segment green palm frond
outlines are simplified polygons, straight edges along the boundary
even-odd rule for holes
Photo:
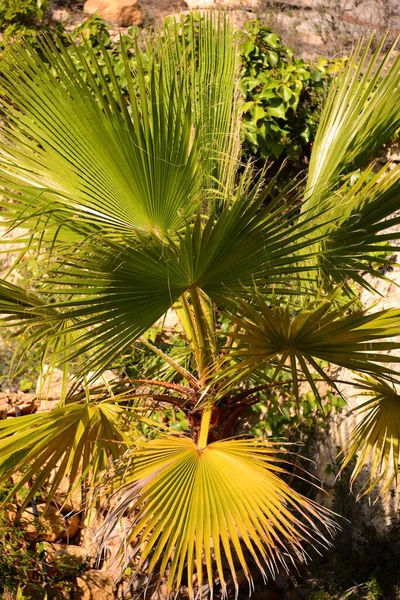
[[[190,101],[184,99],[183,92],[173,88],[169,97],[166,93],[163,76],[150,75],[151,106],[148,101],[143,72],[137,75],[141,83],[140,95],[131,98],[130,113],[122,97],[106,82],[105,75],[93,57],[89,66],[79,46],[72,44],[68,52],[62,43],[42,38],[38,52],[21,42],[7,49],[7,60],[1,60],[0,84],[2,110],[7,117],[7,125],[2,125],[1,160],[0,176],[2,185],[22,195],[27,193],[25,200],[33,214],[50,209],[77,216],[98,226],[131,231],[137,229],[162,235],[171,227],[177,226],[193,211],[197,186],[197,163],[196,138],[191,135],[192,119]],[[69,52],[76,54],[89,79],[86,84],[72,62]],[[108,60],[107,67],[109,76],[115,81],[113,68]],[[44,65],[41,53],[48,59],[51,69]],[[97,71],[98,83],[94,80],[90,66]]]
[[[320,203],[337,185],[343,175],[364,167],[366,163],[400,127],[400,105],[396,98],[400,81],[399,56],[390,64],[399,40],[393,42],[382,59],[382,50],[385,43],[384,37],[370,58],[372,38],[366,44],[362,41],[358,44],[343,71],[332,84],[321,118],[314,143],[310,162],[307,185],[305,210],[317,207]],[[335,206],[337,199],[332,197],[331,206]]]
[[[399,231],[388,229],[398,222],[394,213],[400,209],[399,194],[399,169],[390,170],[386,166],[374,174],[375,164],[369,164],[379,150],[395,133],[400,125],[400,105],[397,99],[397,91],[400,84],[400,59],[395,53],[397,39],[382,57],[384,38],[371,55],[372,37],[366,44],[362,41],[357,45],[346,66],[331,86],[326,104],[323,110],[311,156],[304,202],[301,209],[306,214],[314,213],[316,218],[322,207],[331,214],[331,221],[321,222],[320,235],[326,234],[325,239],[319,245],[319,258],[307,259],[311,270],[315,268],[317,260],[324,286],[330,287],[332,278],[336,285],[349,277],[367,289],[372,289],[372,284],[359,271],[381,277],[375,254],[381,250],[379,246],[384,242],[390,250],[390,240],[399,239]],[[308,226],[304,225],[304,231],[306,238]]]
[[[198,194],[211,194],[209,187],[219,188],[219,197],[232,185],[232,165],[237,166],[239,123],[235,117],[237,89],[235,39],[226,17],[209,15],[198,26],[192,21],[192,36],[180,36],[177,24],[170,28],[171,38],[161,37],[155,47],[150,43],[144,48],[148,65],[145,71],[138,43],[135,51],[136,71],[131,73],[126,50],[124,57],[129,99],[122,97],[112,63],[99,37],[99,43],[105,64],[103,69],[88,44],[84,51],[71,41],[67,49],[61,41],[41,37],[37,52],[22,42],[10,46],[0,68],[1,109],[6,117],[1,123],[0,166],[0,184],[6,196],[17,201],[17,206],[9,207],[9,218],[38,233],[44,230],[56,236],[79,231],[85,223],[100,229],[133,234],[137,230],[164,237],[167,231],[179,229],[202,201]],[[75,65],[80,64],[85,80]]]
[[[400,167],[389,169],[386,164],[376,174],[371,167],[362,172],[357,182],[353,185],[346,184],[333,195],[337,203],[330,211],[332,222],[321,226],[327,236],[320,244],[321,252],[319,263],[326,282],[329,276],[334,282],[339,283],[350,277],[367,288],[368,283],[360,272],[372,274],[376,277],[381,277],[378,267],[376,254],[383,250],[396,252],[397,246],[390,242],[399,239],[398,225],[400,220],[397,212],[400,207],[399,201],[400,193]],[[389,262],[379,258],[379,266]]]
[[[186,73],[187,94],[190,98],[199,139],[199,153],[201,157],[203,180],[200,187],[201,201],[204,210],[212,208],[215,199],[225,202],[233,188],[240,150],[240,121],[237,104],[238,94],[238,64],[237,39],[225,12],[211,12],[198,18],[193,12],[183,23],[167,19],[162,33],[157,37],[152,58],[155,64],[160,60],[169,74],[169,81],[175,73]]]
[[[368,478],[362,487],[360,495],[368,493],[378,485],[381,489],[381,493],[395,485],[399,475],[400,445],[400,395],[394,385],[375,376],[375,379],[365,378],[356,382],[356,389],[361,390],[361,396],[366,396],[370,398],[355,408],[355,415],[361,415],[361,420],[352,433],[348,442],[342,451],[345,458],[341,468],[347,467],[351,461],[356,460],[351,477],[352,485],[357,477],[362,477],[361,472],[363,467],[367,467]]]
[[[263,365],[270,365],[276,368],[275,375],[288,363],[297,390],[298,368],[303,372],[316,394],[318,394],[311,372],[316,373],[330,384],[335,385],[332,378],[318,363],[318,359],[355,371],[380,375],[392,375],[396,372],[384,363],[400,363],[400,357],[386,354],[390,351],[400,349],[400,341],[390,339],[400,334],[400,311],[393,309],[385,310],[369,314],[361,311],[348,314],[349,305],[335,306],[333,297],[320,301],[315,301],[301,307],[268,305],[260,294],[255,294],[253,304],[243,301],[238,302],[238,314],[229,314],[232,321],[238,325],[238,330],[231,335],[239,341],[239,345],[231,351],[230,358],[240,359],[238,364],[227,369],[238,373],[251,372]]]
[[[36,280],[35,286],[44,310],[39,314],[30,309],[12,317],[18,325],[29,324],[36,342],[41,339],[59,346],[61,353],[53,353],[52,362],[59,367],[64,361],[90,356],[90,360],[82,361],[79,373],[83,374],[89,370],[98,374],[110,365],[115,358],[139,337],[176,302],[185,291],[196,288],[205,292],[213,301],[223,305],[230,303],[232,294],[243,294],[243,285],[263,284],[268,294],[279,289],[289,294],[300,294],[303,273],[310,268],[304,266],[297,253],[300,248],[304,249],[302,260],[309,256],[301,227],[295,222],[289,225],[286,220],[296,213],[297,208],[280,201],[279,196],[264,209],[262,205],[268,188],[262,194],[240,195],[231,207],[225,206],[217,220],[214,214],[204,219],[198,214],[193,224],[189,222],[180,236],[162,241],[156,236],[146,238],[126,239],[122,242],[113,241],[98,233],[77,244],[60,244],[50,248],[52,259],[48,262],[46,253],[38,257],[37,268],[43,268],[44,275]],[[4,299],[0,306],[0,313],[10,318],[9,302],[18,303],[7,284],[0,283]],[[310,232],[318,239],[318,225],[310,223]]]
[[[203,581],[208,581],[211,589],[217,576],[226,596],[226,558],[228,569],[237,589],[237,568],[239,563],[251,585],[251,576],[248,564],[249,560],[254,561],[265,576],[271,576],[293,559],[305,559],[303,544],[325,545],[329,543],[317,526],[325,527],[330,533],[334,528],[331,513],[293,490],[281,477],[286,472],[276,454],[277,448],[266,442],[243,440],[229,440],[211,443],[202,451],[189,439],[170,436],[146,443],[129,452],[120,469],[111,480],[121,489],[112,498],[112,505],[102,535],[105,540],[126,510],[134,519],[127,538],[137,543],[131,556],[122,556],[124,566],[133,558],[140,546],[140,540],[146,540],[145,549],[140,554],[138,569],[146,562],[149,574],[156,572],[159,578],[167,577],[168,590],[179,588],[185,573],[190,597],[193,597],[193,576],[197,574],[197,584],[201,590]]]
[[[0,451],[1,455],[0,474],[0,483],[6,484],[13,473],[21,471],[22,473],[10,491],[7,499],[11,498],[26,484],[30,481],[29,491],[24,500],[25,506],[43,486],[50,481],[49,498],[56,492],[64,476],[68,476],[70,491],[78,482],[84,482],[90,474],[93,481],[107,466],[110,458],[116,459],[122,455],[131,442],[127,428],[123,421],[124,408],[119,405],[117,399],[113,398],[95,403],[86,401],[71,402],[50,411],[0,421]]]

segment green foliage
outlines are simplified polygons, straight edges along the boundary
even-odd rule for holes
[[[248,152],[262,158],[288,158],[292,161],[302,159],[309,154],[311,143],[314,139],[324,99],[332,72],[339,67],[339,63],[330,64],[327,60],[321,59],[314,65],[301,59],[295,58],[292,50],[283,44],[278,35],[257,20],[246,23],[240,48],[242,63],[240,88],[244,98],[242,131]]]
[[[258,158],[289,159],[292,166],[295,162],[299,171],[299,161],[304,168],[304,158],[309,155],[318,124],[323,101],[332,78],[346,61],[342,59],[331,61],[321,58],[315,64],[296,58],[290,48],[282,44],[279,36],[258,20],[245,22],[244,31],[240,33],[242,40],[239,48],[242,65],[240,73],[240,89],[244,99],[242,121],[243,152],[245,157],[254,156]],[[102,49],[107,50],[114,69],[116,79],[124,96],[128,95],[122,46],[128,50],[131,67],[136,68],[134,53],[134,37],[140,30],[136,27],[132,27],[118,39],[112,38],[105,21],[95,14],[76,27],[71,34],[73,40],[80,43],[81,52],[90,63],[90,52],[94,53],[99,66],[106,70],[106,63]],[[30,4],[32,14],[36,15],[29,28],[19,24],[19,20],[14,15],[10,31],[22,33],[34,42],[38,22],[44,10],[34,12],[33,7],[39,0],[7,0],[12,3]],[[193,33],[187,15],[183,20],[179,36],[188,39]],[[87,81],[88,75],[77,56],[71,55],[83,80]],[[142,53],[143,69],[148,73],[147,55]],[[105,72],[105,79],[110,82],[109,75]]]
[[[294,443],[311,441],[326,428],[330,416],[341,410],[345,405],[344,399],[328,391],[319,401],[312,391],[301,394],[300,402],[293,396],[289,385],[285,394],[272,391],[260,393],[260,402],[251,407],[251,412],[247,417],[246,430],[250,425],[250,432],[259,437],[271,437],[275,439],[285,439]],[[323,412],[321,409],[322,402]]]
[[[80,45],[81,53],[90,64],[90,56],[92,52],[96,58],[97,63],[103,70],[106,81],[110,82],[110,77],[107,71],[104,50],[106,50],[113,66],[114,73],[122,94],[126,97],[128,94],[126,74],[124,64],[123,48],[127,48],[129,63],[133,69],[136,65],[133,49],[135,36],[139,34],[139,28],[135,26],[130,27],[127,32],[118,36],[117,40],[111,37],[110,32],[104,20],[95,14],[84,21],[75,28],[71,34],[71,38]],[[71,55],[75,65],[84,81],[88,82],[88,73],[83,67],[81,60],[74,54]],[[95,72],[91,74],[98,80],[98,76]]]
[[[75,559],[67,555],[56,556],[50,565],[45,553],[43,543],[30,537],[18,519],[14,521],[10,517],[15,511],[17,507],[13,504],[8,504],[0,511],[0,598],[9,598],[33,600],[45,600],[47,592],[55,600],[69,598],[75,588],[75,578],[87,568],[87,564],[83,563],[77,563]],[[9,491],[5,485],[0,490],[0,498],[3,502]],[[38,524],[37,528],[40,533],[40,528]]]
[[[20,390],[26,392],[35,392],[35,383],[39,376],[40,372],[40,362],[35,359],[34,352],[27,353],[22,364],[18,367],[18,360],[14,360],[17,346],[17,339],[3,330],[0,333],[0,391],[9,391],[14,392]]]
[[[5,41],[12,37],[19,36],[26,36],[35,37],[38,29],[42,23],[47,9],[50,3],[48,0],[3,0],[0,4],[0,32],[3,32]]]

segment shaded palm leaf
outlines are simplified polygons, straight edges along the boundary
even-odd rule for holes
[[[59,345],[61,353],[55,353],[52,358],[53,363],[59,365],[66,360],[90,355],[90,361],[83,361],[79,372],[95,371],[98,375],[127,347],[131,344],[171,307],[186,290],[198,288],[206,292],[211,299],[223,305],[231,302],[232,293],[243,294],[243,285],[264,284],[267,293],[280,289],[289,294],[301,293],[302,274],[310,269],[302,264],[297,253],[299,248],[305,249],[302,258],[309,256],[301,227],[295,223],[288,225],[287,218],[298,210],[281,202],[279,196],[265,208],[261,208],[266,193],[257,195],[257,188],[250,196],[242,195],[239,187],[237,201],[223,209],[218,220],[213,214],[205,220],[198,216],[179,237],[161,242],[157,236],[137,240],[125,239],[124,243],[113,241],[102,235],[94,234],[81,243],[51,247],[52,263],[47,262],[47,254],[43,255],[45,275],[37,280],[36,287],[43,297],[43,306],[48,308],[42,315],[30,310],[11,316],[18,324],[23,325],[24,319],[37,326],[35,336]],[[6,284],[0,282],[4,300],[0,307],[0,313],[8,315],[10,302],[18,303]],[[318,240],[318,227],[310,223],[310,230]],[[72,338],[68,341],[64,337],[72,334]]]
[[[365,378],[356,382],[356,388],[361,391],[361,396],[370,397],[354,410],[356,415],[362,415],[360,422],[352,433],[343,451],[345,458],[341,468],[347,467],[352,460],[357,459],[350,479],[352,483],[359,477],[364,466],[368,468],[368,479],[362,487],[360,494],[369,493],[375,486],[380,486],[383,493],[396,483],[399,471],[400,447],[400,396],[395,386],[379,378],[373,379]]]
[[[385,310],[370,314],[359,312],[346,314],[350,305],[335,307],[332,298],[301,307],[268,305],[260,294],[256,294],[253,305],[245,301],[238,302],[240,317],[236,313],[229,316],[241,328],[231,335],[240,342],[237,349],[231,351],[231,358],[241,359],[238,364],[227,369],[242,375],[244,371],[251,372],[263,365],[269,364],[276,367],[276,375],[288,361],[297,392],[298,368],[303,372],[318,397],[318,393],[313,379],[312,370],[333,386],[334,382],[329,374],[319,366],[318,359],[352,370],[380,375],[396,373],[383,363],[398,363],[400,358],[386,353],[400,348],[400,341],[390,339],[400,334],[400,311],[393,309]]]
[[[156,570],[160,578],[167,577],[169,590],[179,588],[185,571],[190,596],[193,597],[193,575],[197,575],[197,584],[201,590],[202,582],[207,579],[211,589],[217,575],[226,596],[226,575],[224,557],[237,588],[236,565],[240,565],[251,585],[251,579],[246,554],[252,557],[264,575],[272,575],[294,557],[300,560],[304,559],[303,543],[322,544],[329,543],[316,527],[323,525],[330,532],[334,526],[329,512],[290,488],[280,477],[285,471],[273,445],[263,442],[244,440],[230,440],[211,443],[202,451],[188,438],[166,437],[144,444],[129,452],[127,458],[114,476],[114,483],[123,489],[113,497],[111,511],[104,525],[103,538],[106,539],[120,518],[128,511],[133,517],[133,523],[127,537],[138,544],[132,556],[123,556],[125,565],[139,549],[140,540],[146,540],[146,547],[140,554],[138,569],[147,561],[147,570],[151,573]]]
[[[344,278],[351,277],[365,287],[369,286],[359,271],[371,273],[375,276],[383,277],[377,268],[390,262],[381,258],[377,261],[376,253],[382,253],[382,249],[395,252],[398,247],[390,242],[399,239],[400,234],[397,226],[400,221],[397,211],[400,207],[400,168],[389,169],[386,165],[375,174],[371,168],[365,170],[354,185],[346,184],[333,195],[336,204],[331,210],[332,222],[326,225],[321,224],[321,228],[326,232],[326,238],[320,243],[321,253],[319,261],[326,283],[329,277],[339,284]]]

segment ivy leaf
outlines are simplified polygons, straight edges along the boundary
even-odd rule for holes
[[[273,51],[267,51],[266,55],[268,62],[272,67],[276,66],[279,60],[279,56],[277,52]]]
[[[244,56],[247,58],[249,58],[250,54],[254,51],[255,47],[255,46],[254,42],[250,39],[246,40],[242,45],[241,48]]]
[[[316,70],[314,71],[312,71],[310,75],[311,79],[315,82],[320,82],[322,79],[322,75],[320,71]]]
[[[279,36],[275,33],[271,32],[264,36],[264,40],[271,48],[278,49],[279,47]]]
[[[252,116],[253,120],[257,122],[259,120],[265,117],[265,112],[263,107],[259,105],[254,105],[254,106],[251,111]]]
[[[275,106],[268,106],[267,108],[267,112],[270,116],[278,118],[285,119],[286,121],[286,111],[283,102],[281,102]]]
[[[288,102],[291,98],[292,96],[292,92],[288,86],[284,85],[283,85],[279,95],[282,97],[285,102]]]

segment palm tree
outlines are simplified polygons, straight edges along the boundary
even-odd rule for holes
[[[282,192],[276,192],[276,182],[240,163],[240,103],[237,90],[236,36],[224,15],[211,13],[199,22],[191,18],[185,36],[179,23],[170,23],[144,47],[138,39],[132,63],[128,49],[124,53],[129,100],[122,96],[111,60],[103,46],[103,68],[90,48],[43,36],[36,51],[22,41],[7,49],[0,62],[1,111],[0,172],[3,218],[21,233],[16,241],[15,269],[26,256],[35,256],[35,277],[22,287],[3,279],[0,286],[0,307],[6,326],[18,327],[20,360],[34,351],[46,366],[63,368],[65,385],[58,409],[0,422],[0,482],[20,474],[7,499],[31,481],[25,504],[48,482],[50,499],[67,473],[71,486],[102,484],[102,492],[114,497],[102,534],[104,540],[122,515],[132,515],[127,541],[140,540],[121,563],[128,561],[167,580],[168,590],[179,588],[185,573],[190,596],[194,596],[193,575],[197,574],[197,588],[218,579],[225,593],[227,569],[237,587],[237,570],[241,567],[251,586],[250,559],[266,576],[273,576],[282,564],[306,559],[306,544],[326,545],[335,526],[330,512],[290,487],[285,476],[291,453],[279,441],[235,437],[240,414],[258,400],[258,393],[281,385],[284,372],[299,400],[299,381],[306,380],[318,398],[318,378],[335,388],[335,378],[321,366],[323,360],[360,375],[360,387],[373,397],[363,407],[367,414],[349,444],[348,460],[361,450],[354,476],[371,451],[376,453],[370,483],[391,482],[398,469],[400,404],[393,365],[400,360],[388,352],[399,348],[400,310],[367,313],[356,306],[353,282],[371,288],[367,274],[380,275],[374,254],[400,236],[394,227],[400,220],[400,168],[374,170],[373,155],[400,128],[400,55],[390,67],[394,46],[381,58],[384,39],[374,52],[359,45],[330,90],[315,140],[306,181],[291,182]],[[166,367],[156,379],[119,379],[100,386],[92,382],[140,343],[164,361]],[[172,308],[176,313],[186,345],[174,353],[165,352],[149,335],[150,328]],[[182,410],[190,424],[190,435],[181,435],[153,421],[149,406]]]

